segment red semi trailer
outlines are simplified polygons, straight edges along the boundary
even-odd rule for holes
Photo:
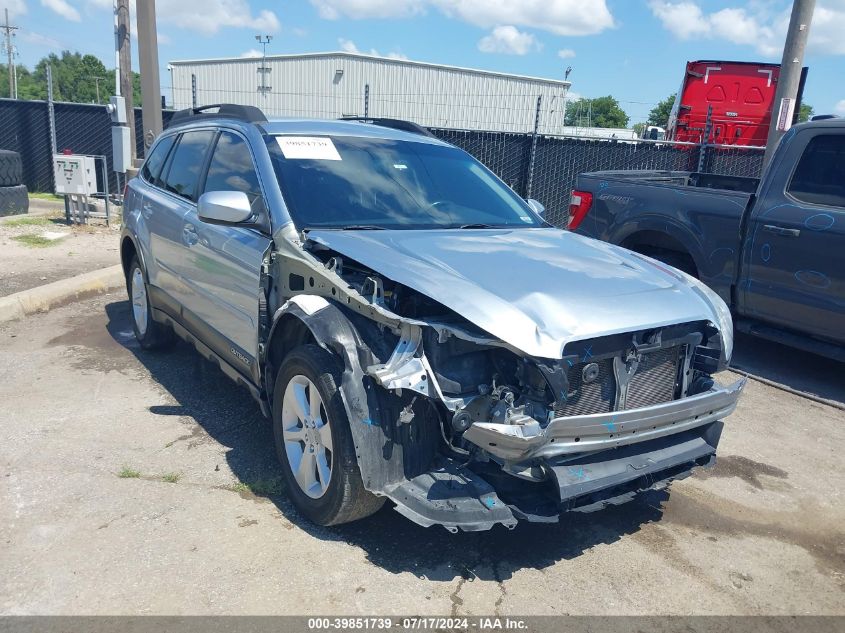
[[[742,146],[765,146],[771,121],[780,65],[767,63],[720,61],[692,61],[687,63],[684,78],[670,115],[667,130],[667,138],[678,141],[701,142],[705,132],[708,106],[712,106],[711,130],[707,142],[712,143]]]

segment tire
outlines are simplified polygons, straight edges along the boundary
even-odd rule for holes
[[[23,181],[22,178],[23,173],[21,157],[19,153],[8,150],[0,150],[0,187],[11,187],[21,185]]]
[[[361,519],[378,511],[384,503],[384,498],[377,497],[365,489],[360,473],[348,420],[338,387],[341,379],[341,368],[337,358],[317,345],[307,344],[293,350],[285,359],[275,381],[272,412],[276,452],[281,465],[289,497],[299,512],[314,523],[324,526],[336,525]],[[320,399],[318,419],[313,418],[311,406],[315,390]],[[293,406],[300,389],[308,402],[299,409]],[[293,470],[300,472],[300,479],[313,480],[313,485],[302,486]],[[297,412],[309,408],[305,421]],[[295,461],[301,452],[300,469]],[[325,471],[326,465],[329,469],[327,478]],[[326,426],[329,431],[319,431]]]
[[[168,327],[152,319],[152,312],[149,300],[149,288],[146,275],[136,256],[132,258],[127,277],[127,289],[130,301],[133,331],[141,347],[146,350],[162,349],[172,346],[174,339],[173,331]]]
[[[6,186],[0,187],[0,216],[5,216],[23,214],[28,213],[29,204],[28,193],[25,185],[19,185],[15,186]]]

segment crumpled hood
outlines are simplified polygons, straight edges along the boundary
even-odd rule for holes
[[[309,231],[308,238],[360,263],[393,280],[438,301],[498,339],[534,357],[560,358],[565,345],[571,341],[697,320],[717,321],[716,312],[697,282],[654,261],[616,246],[557,229],[527,229],[445,230]]]

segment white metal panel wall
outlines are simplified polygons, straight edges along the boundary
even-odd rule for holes
[[[339,53],[302,56],[268,57],[265,64],[271,69],[265,82],[273,89],[264,96],[259,91],[261,58],[172,63],[173,98],[176,109],[190,107],[192,98],[191,75],[196,76],[198,106],[219,103],[237,103],[259,106],[268,116],[334,118],[346,115],[365,115],[365,86],[369,86],[369,115],[410,120],[426,126],[462,129],[525,132],[533,130],[538,97],[542,96],[539,129],[541,133],[553,134],[562,132],[567,83],[380,58]]]

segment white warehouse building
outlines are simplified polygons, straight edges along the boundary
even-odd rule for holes
[[[268,116],[334,118],[345,116],[362,116],[406,119],[428,127],[494,131],[527,132],[534,130],[539,97],[539,132],[549,134],[562,133],[567,94],[570,82],[345,52],[261,56],[260,57],[174,61],[170,63],[173,105],[176,109],[220,103],[235,103],[260,107]]]

